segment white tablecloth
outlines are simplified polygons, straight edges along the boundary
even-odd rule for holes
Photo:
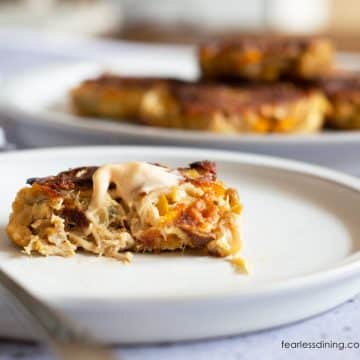
[[[151,346],[121,347],[118,351],[122,359],[136,360],[149,359],[159,360],[178,359],[185,359],[189,360],[202,359],[240,360],[267,359],[281,360],[285,359],[316,360],[325,358],[329,360],[342,359],[360,359],[360,349],[355,350],[321,349],[316,350],[302,349],[283,349],[281,345],[282,341],[293,342],[305,341],[316,342],[353,342],[360,341],[360,298],[357,298],[327,313],[297,324],[253,334],[222,339],[176,344],[167,344]],[[127,51],[137,51],[141,55],[144,49],[143,45],[136,45],[129,43],[114,43],[110,41],[94,42],[88,40],[72,39],[64,42],[62,36],[55,37],[22,30],[10,29],[0,31],[0,77],[8,76],[33,67],[58,61],[89,60],[110,60]],[[51,358],[49,354],[43,349],[38,346],[0,340],[0,360],[15,359],[43,360]],[[0,145],[2,135],[0,131]]]

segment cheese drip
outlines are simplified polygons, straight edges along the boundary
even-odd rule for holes
[[[131,162],[120,164],[109,164],[99,167],[93,175],[93,192],[91,201],[89,206],[89,210],[95,211],[103,206],[109,186],[112,182],[116,187],[115,192],[118,197],[122,198],[125,203],[131,205],[137,196],[142,193],[146,193],[163,188],[175,186],[179,183],[181,176],[178,172],[162,167],[143,162]]]

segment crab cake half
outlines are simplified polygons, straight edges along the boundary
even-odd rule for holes
[[[198,54],[199,63],[201,68],[202,76],[208,79],[242,79],[254,81],[274,81],[283,78],[311,78],[316,77],[328,71],[332,64],[333,54],[333,46],[331,42],[324,38],[320,38],[310,37],[306,38],[258,37],[242,37],[238,38],[210,42],[200,46]]]
[[[239,226],[238,222],[242,209],[236,190],[229,188],[217,178],[215,164],[208,161],[199,161],[185,168],[171,169],[161,165],[138,162],[119,164],[109,164],[99,167],[82,167],[63,172],[57,175],[44,178],[28,179],[28,185],[19,191],[13,205],[7,232],[12,241],[24,249],[27,254],[55,255],[70,256],[80,249],[96,254],[130,261],[131,252],[154,252],[193,249],[201,249],[212,255],[221,257],[237,254],[240,248]]]
[[[152,89],[145,95],[141,110],[142,121],[148,125],[197,130],[204,130],[223,133],[309,133],[317,131],[322,127],[328,103],[320,91],[309,89],[305,90],[298,88],[291,84],[278,83],[274,84],[250,86],[235,86],[215,84],[198,83],[196,84],[182,84],[170,85]]]

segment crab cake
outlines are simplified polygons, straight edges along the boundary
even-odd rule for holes
[[[171,82],[176,82],[176,80],[158,78],[138,77],[132,77],[120,76],[109,74],[104,74],[96,78],[85,80],[71,91],[70,95],[73,107],[76,113],[83,116],[106,117],[118,120],[126,119],[127,121],[136,119],[138,116],[142,100],[145,93],[152,87],[161,86],[161,84]]]
[[[306,79],[316,77],[328,71],[332,64],[333,54],[333,46],[331,42],[325,38],[313,37],[286,38],[284,37],[241,37],[237,38],[210,42],[200,46],[198,54],[198,58],[203,78],[210,79],[241,79],[253,81],[275,81],[284,78],[304,78]]]
[[[141,117],[143,122],[148,125],[186,129],[211,131],[222,133],[309,133],[317,131],[322,127],[325,113],[328,105],[326,99],[319,91],[310,89],[304,90],[289,84],[283,83],[247,86],[235,86],[216,84],[197,83],[199,84],[180,84],[165,86],[153,89],[146,94],[141,109]]]
[[[53,255],[70,256],[80,249],[93,253],[126,261],[131,260],[131,252],[155,252],[194,249],[200,249],[211,255],[223,257],[237,254],[240,248],[239,219],[242,209],[236,190],[228,187],[217,178],[215,163],[207,161],[191,163],[187,168],[172,169],[161,165],[138,162],[118,164],[109,164],[99,167],[87,167],[77,168],[44,178],[28,179],[28,185],[19,191],[13,204],[7,232],[13,242],[23,248],[27,254],[36,253],[43,255]]]
[[[342,73],[344,74],[335,74],[330,76],[324,77],[320,80],[318,82],[319,87],[323,90],[328,99],[331,106],[327,121],[329,126],[340,129],[360,129],[360,74]]]

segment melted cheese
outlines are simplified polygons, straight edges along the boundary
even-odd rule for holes
[[[115,191],[117,196],[121,198],[130,206],[136,197],[142,193],[148,193],[152,191],[167,187],[171,187],[178,184],[181,176],[178,172],[170,170],[166,168],[142,162],[130,162],[121,164],[108,164],[100,167],[93,175],[93,192],[89,210],[93,211],[102,207],[109,187],[112,182],[116,187]]]

